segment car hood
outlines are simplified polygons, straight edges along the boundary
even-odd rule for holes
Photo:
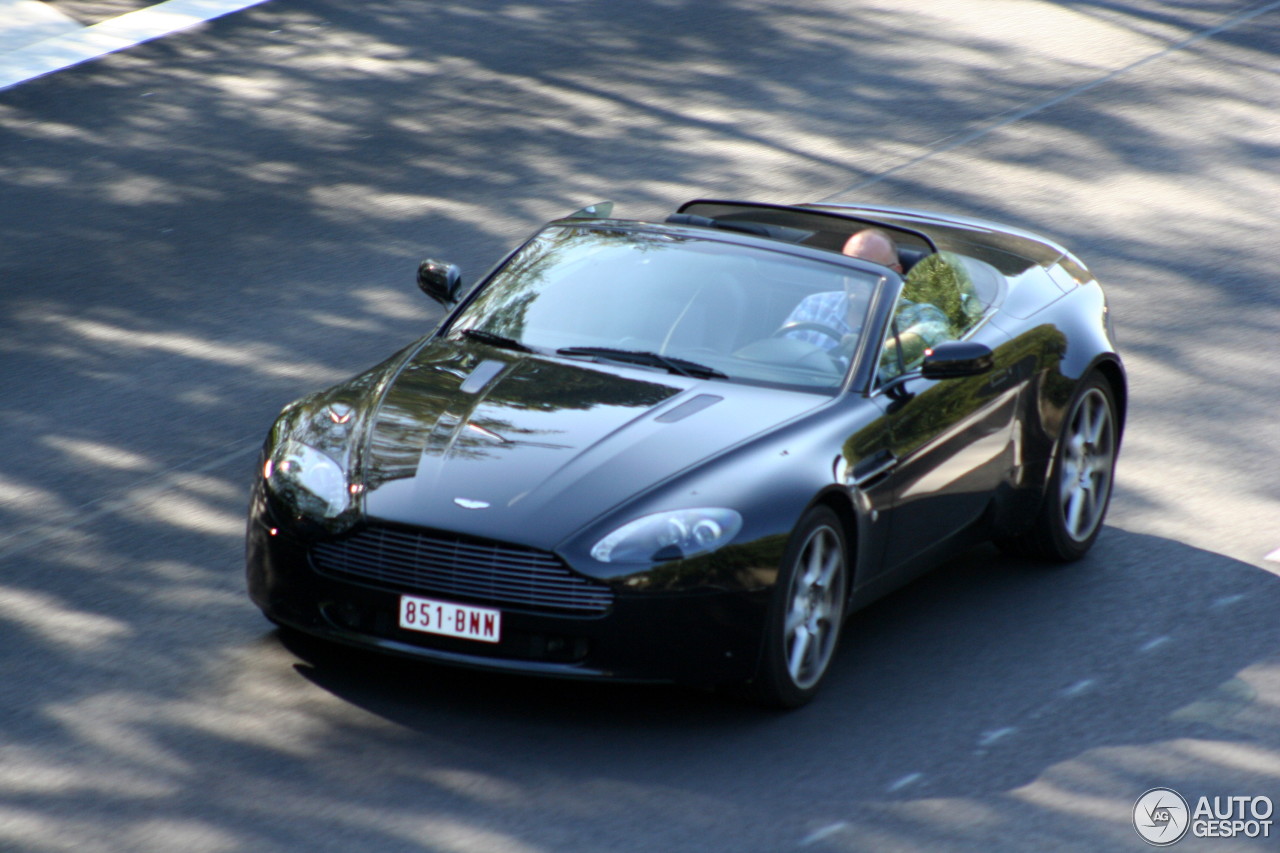
[[[602,513],[679,472],[829,400],[813,394],[698,380],[637,368],[547,358],[454,341],[433,341],[410,355],[399,367],[389,368],[370,398],[353,480],[363,486],[363,508],[366,516],[549,548]]]

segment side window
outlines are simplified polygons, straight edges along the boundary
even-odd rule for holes
[[[943,341],[960,339],[972,332],[992,306],[1003,303],[1005,294],[1005,279],[994,267],[980,260],[946,251],[926,256],[913,265],[905,278],[902,293],[895,311],[894,320],[886,334],[877,376],[882,383],[920,366],[926,350]]]
[[[889,325],[881,352],[881,358],[877,376],[881,383],[914,369],[922,363],[926,350],[940,342],[954,338],[952,325],[945,313],[935,305],[911,300],[904,296],[898,300],[893,319]]]

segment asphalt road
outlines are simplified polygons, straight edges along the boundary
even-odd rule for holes
[[[463,2],[272,0],[214,22],[0,91],[0,765],[0,850],[49,851],[734,851],[1143,850],[1131,809],[1144,790],[1167,785],[1188,797],[1280,795],[1280,563],[1265,557],[1280,547],[1280,286],[1280,2],[1041,2],[1037,0],[778,0]],[[377,361],[430,326],[438,312],[412,285],[416,262],[427,255],[459,262],[472,278],[542,220],[611,197],[623,215],[650,216],[695,196],[900,203],[983,216],[1037,229],[1073,247],[1108,286],[1134,393],[1112,514],[1097,547],[1082,564],[1049,572],[981,549],[858,615],[821,700],[796,714],[770,714],[725,697],[669,688],[588,685],[481,676],[284,643],[243,596],[242,519],[256,444],[283,402]],[[1275,850],[1278,827],[1268,839],[1184,839],[1177,850]],[[135,3],[52,2],[87,23]]]

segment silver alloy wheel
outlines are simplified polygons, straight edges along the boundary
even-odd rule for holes
[[[793,685],[803,690],[810,688],[821,679],[836,647],[842,622],[845,598],[846,573],[840,537],[830,527],[823,525],[814,529],[802,546],[792,578],[784,629],[786,665]]]
[[[1078,401],[1063,439],[1062,472],[1059,483],[1063,530],[1076,543],[1084,542],[1093,534],[1105,513],[1111,489],[1116,451],[1116,437],[1110,402],[1102,391],[1094,386]]]

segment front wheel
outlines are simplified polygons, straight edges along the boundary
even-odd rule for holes
[[[760,671],[752,685],[756,697],[766,705],[782,708],[794,708],[805,704],[815,696],[828,670],[838,644],[845,616],[849,581],[847,550],[843,529],[835,513],[827,507],[812,508],[800,521],[787,546],[769,612]]]
[[[1043,504],[1033,527],[1023,537],[998,543],[1009,552],[1058,562],[1070,562],[1081,558],[1091,548],[1099,533],[1109,505],[1119,444],[1119,429],[1113,392],[1106,380],[1095,374],[1082,385],[1072,402],[1058,445]]]

